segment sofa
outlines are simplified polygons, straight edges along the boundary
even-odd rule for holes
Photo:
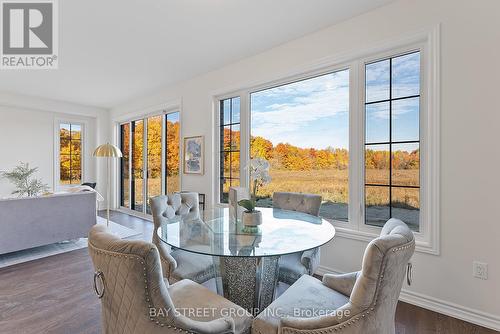
[[[0,254],[7,253],[68,240],[86,237],[91,227],[96,224],[96,192],[82,192],[80,193],[57,194],[48,196],[11,199],[0,200]]]

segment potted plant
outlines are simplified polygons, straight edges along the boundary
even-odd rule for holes
[[[246,232],[254,232],[258,231],[258,225],[262,224],[262,214],[260,211],[256,210],[257,194],[259,188],[269,183],[271,179],[269,172],[270,163],[266,160],[261,158],[256,158],[251,160],[247,168],[250,168],[250,175],[251,183],[253,187],[252,191],[251,198],[238,201],[238,205],[246,209],[242,215],[242,221]]]
[[[10,172],[6,171],[0,173],[0,178],[4,178],[10,181],[16,186],[16,190],[13,191],[12,194],[21,197],[25,196],[32,197],[44,192],[50,188],[39,179],[34,178],[33,175],[38,171],[38,167],[32,168],[29,167],[29,163],[24,163],[22,162],[17,166]]]

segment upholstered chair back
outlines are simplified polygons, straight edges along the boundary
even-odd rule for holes
[[[288,210],[296,211],[305,213],[310,214],[315,216],[319,216],[319,211],[321,206],[322,198],[320,195],[285,192],[275,192],[273,195],[273,207]]]
[[[89,250],[96,272],[94,278],[96,294],[101,298],[103,330],[103,334],[135,334],[139,333],[158,334],[189,333],[212,334],[235,333],[235,320],[229,316],[234,313],[223,314],[224,310],[237,312],[244,310],[193,282],[184,279],[183,284],[170,285],[162,276],[162,270],[158,251],[155,245],[139,240],[123,240],[107,232],[107,228],[102,225],[96,225],[90,230],[88,243]],[[186,307],[199,311],[203,306],[203,301],[212,307],[211,311],[217,311],[222,317],[216,318],[205,313],[201,316],[188,310],[189,317],[185,315]],[[176,303],[182,303],[177,310],[169,294],[186,290],[185,285],[191,285],[191,290],[187,292],[187,298],[177,299]],[[243,322],[251,320],[251,316],[243,316],[238,326],[245,330]],[[191,319],[190,316],[196,317],[200,320]]]
[[[365,250],[362,266],[362,270],[358,274],[350,298],[350,302],[354,309],[372,311],[371,317],[375,322],[380,324],[380,329],[388,333],[394,333],[394,316],[399,296],[405,276],[407,265],[414,252],[415,246],[414,236],[411,230],[402,221],[393,218],[386,222],[379,237],[372,241]]]
[[[131,334],[140,332],[145,328],[151,328],[151,321],[148,315],[151,307],[174,310],[172,302],[168,294],[167,283],[163,280],[158,251],[153,244],[141,241],[122,240],[107,232],[105,227],[101,225],[95,225],[89,233],[88,248],[97,274],[95,278],[97,285],[97,292],[101,293],[103,330],[104,333],[116,333]],[[173,324],[176,320],[170,315],[162,318],[163,324]]]
[[[173,193],[173,194],[157,196],[150,199],[150,202],[153,216],[161,216],[168,219],[172,219],[176,216],[192,215],[194,219],[200,215],[199,208],[199,195],[195,192],[186,192],[184,193]]]
[[[171,252],[171,248],[159,239],[157,232],[163,222],[165,222],[178,216],[189,217],[189,219],[195,219],[200,217],[199,202],[199,197],[198,193],[192,192],[187,192],[183,193],[173,193],[173,194],[157,196],[150,199],[151,211],[152,211],[154,227],[152,238],[152,243],[158,248],[165,277],[169,277],[170,273],[177,267],[177,262],[170,254]]]

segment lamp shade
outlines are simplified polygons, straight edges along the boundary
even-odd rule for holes
[[[120,149],[117,147],[109,143],[108,143],[101,145],[94,150],[93,156],[98,157],[114,157],[118,158],[122,157],[122,153]]]

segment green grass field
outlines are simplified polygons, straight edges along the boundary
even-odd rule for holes
[[[258,195],[259,199],[259,206],[272,206],[271,198],[273,193],[278,191],[320,194],[323,198],[321,213],[322,217],[338,220],[347,220],[348,196],[348,170],[324,169],[326,170],[293,171],[285,170],[271,170],[272,182],[260,189]],[[418,229],[419,190],[407,188],[392,188],[392,198],[394,211],[393,216],[400,218],[410,224],[414,229]],[[366,187],[367,219],[374,224],[382,225],[388,218],[389,191],[387,187]],[[393,172],[393,181],[401,185],[419,185],[419,170],[398,170]],[[388,177],[388,170],[367,170],[367,183],[387,183]],[[161,178],[149,179],[149,197],[161,194]],[[135,184],[136,190],[136,204],[143,206],[142,180],[136,180]],[[168,192],[179,191],[179,177],[170,177],[168,181]]]
[[[272,179],[271,183],[263,187],[259,191],[258,196],[262,198],[271,197],[274,192],[282,191],[289,192],[298,192],[318,194],[322,195],[324,201],[336,203],[348,203],[348,170],[327,169],[325,170],[293,171],[285,170],[271,170],[271,175]],[[419,189],[399,188],[393,190],[393,202],[398,206],[410,208],[419,208]],[[388,192],[386,187],[368,187],[366,191],[367,199],[366,198],[367,205],[387,205],[388,201]],[[418,170],[399,170],[394,173],[393,179],[402,185],[418,185]],[[381,170],[369,170],[367,173],[367,183],[386,183],[388,176],[387,171]],[[148,179],[148,193],[150,197],[161,194],[161,178]],[[169,177],[167,180],[168,193],[172,192],[179,191],[179,177]],[[142,192],[143,180],[138,178],[135,182],[136,192],[136,202],[143,203]]]
[[[272,197],[273,193],[278,191],[311,193],[316,194],[321,194],[324,201],[329,201],[335,203],[348,203],[348,170],[324,169],[326,170],[293,171],[285,170],[271,170],[270,174],[272,179],[271,183],[261,188],[258,193],[259,197]],[[398,205],[402,205],[413,208],[419,208],[419,201],[418,190],[405,188],[393,190],[393,201]],[[366,192],[367,196],[367,205],[386,205],[388,202],[388,192],[386,187],[369,187]],[[397,180],[398,184],[405,185],[418,185],[418,170],[399,170],[394,172],[393,176],[393,180]],[[380,184],[387,183],[388,177],[388,172],[384,170],[369,170],[367,173],[367,183],[374,184]]]

